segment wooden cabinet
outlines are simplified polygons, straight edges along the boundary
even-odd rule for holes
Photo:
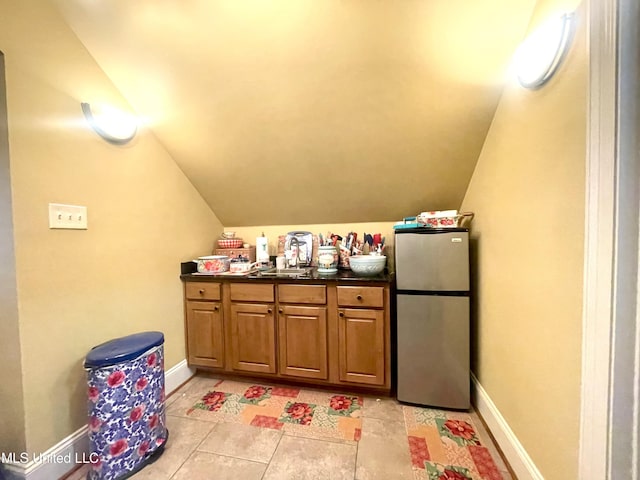
[[[339,282],[319,279],[308,283],[289,280],[253,281],[228,279],[211,281],[187,277],[185,284],[185,302],[188,361],[190,366],[215,370],[220,373],[265,377],[318,385],[366,388],[370,391],[389,392],[391,388],[390,367],[390,283],[359,281]]]
[[[276,335],[275,316],[273,312],[273,305],[267,304],[250,304],[232,303],[230,310],[231,349],[232,367],[235,370],[249,372],[276,373]]]
[[[326,380],[328,375],[327,310],[326,304],[327,298],[325,285],[280,284],[277,289],[279,306],[278,315],[279,349],[279,371],[282,375]]]
[[[224,368],[224,327],[222,306],[220,302],[220,283],[192,282],[185,284],[185,296],[187,300],[185,306],[185,322],[188,364],[216,368]]]
[[[186,315],[187,329],[186,333],[188,346],[188,362],[191,364],[212,367],[224,367],[224,339],[222,315],[221,307],[219,303],[207,302],[188,302]]]
[[[388,353],[385,348],[385,330],[384,287],[348,286],[337,286],[337,302],[339,307],[338,318],[338,327],[339,375],[340,381],[376,385],[383,385],[385,381],[385,357]],[[366,308],[347,308],[349,307],[368,307]]]
[[[230,314],[229,329],[231,367],[234,371],[264,373],[276,373],[276,326],[274,308],[274,285],[270,283],[229,283]]]
[[[340,381],[376,385],[383,385],[385,380],[384,369],[385,354],[384,335],[384,314],[382,310],[366,309],[340,309],[338,330],[339,338],[339,369]]]
[[[327,309],[323,306],[310,306],[284,305],[279,310],[278,314],[280,366],[280,372],[284,375],[327,380],[328,376],[327,349]]]

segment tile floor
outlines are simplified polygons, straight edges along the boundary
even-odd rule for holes
[[[313,480],[317,479],[382,480],[415,480],[430,479],[425,470],[415,470],[412,466],[403,406],[393,399],[364,396],[362,410],[362,434],[359,442],[349,440],[306,438],[303,433],[269,429],[238,423],[216,422],[216,415],[193,418],[186,412],[219,382],[217,378],[197,375],[166,400],[167,427],[170,435],[165,451],[155,463],[149,465],[131,478],[135,479],[170,480],[238,479],[247,480]],[[499,473],[486,478],[513,480],[477,414],[473,411],[468,414],[476,428],[480,441],[491,453]],[[86,477],[88,465],[68,476],[68,480],[80,480]],[[438,410],[429,410],[423,413],[438,415]],[[311,395],[314,390],[307,389]]]

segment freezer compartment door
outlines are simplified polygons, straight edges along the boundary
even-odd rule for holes
[[[470,408],[469,323],[469,297],[460,296],[412,295],[397,295],[397,353],[398,357],[397,392],[398,400],[410,403],[456,409],[466,409]]]
[[[397,289],[402,290],[433,291],[469,291],[469,247],[468,232],[446,232],[444,233],[399,233],[395,235]]]

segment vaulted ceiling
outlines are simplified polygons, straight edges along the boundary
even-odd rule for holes
[[[463,197],[499,99],[511,56],[524,35],[536,0],[53,0],[78,37],[141,118],[162,143],[225,226],[392,221],[424,210],[458,208]]]

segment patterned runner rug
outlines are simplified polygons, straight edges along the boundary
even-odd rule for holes
[[[362,397],[301,389],[270,386],[225,380],[221,380],[188,411],[189,416],[196,417],[204,415],[217,415],[219,421],[245,424],[267,428],[278,429],[294,434],[298,433],[311,438],[329,438],[354,441],[360,441],[362,421],[360,415],[363,402]]]
[[[220,380],[201,397],[187,411],[189,417],[214,419],[219,422],[236,423],[281,430],[289,434],[319,439],[336,439],[354,444],[361,440],[362,430],[363,397],[291,387],[273,386],[228,380]],[[402,409],[407,438],[407,445],[415,480],[504,480],[503,472],[506,468],[498,457],[500,468],[481,437],[469,413],[416,407],[404,405]]]
[[[494,461],[490,452],[482,443],[470,415],[463,412],[454,412],[432,409],[404,406],[403,410],[415,480],[503,480],[503,476]]]

